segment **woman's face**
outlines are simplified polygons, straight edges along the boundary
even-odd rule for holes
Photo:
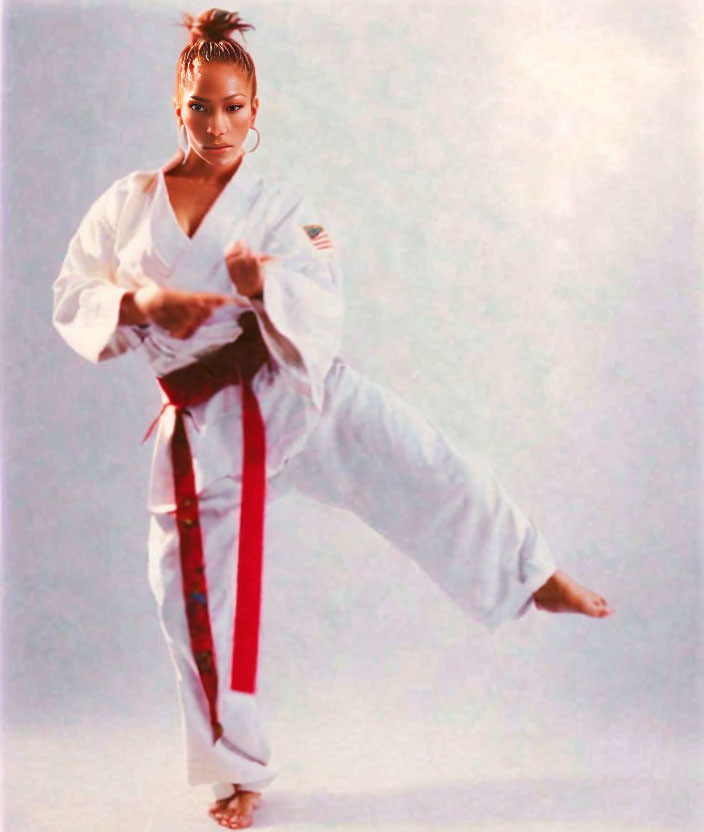
[[[175,109],[180,126],[184,124],[190,148],[189,157],[193,152],[207,163],[216,167],[227,168],[240,157],[250,127],[254,125],[258,104],[258,98],[250,99],[250,83],[245,74],[232,63],[223,61],[198,61],[194,67],[193,77],[186,80],[182,90],[182,104]],[[225,147],[218,151],[215,146]]]

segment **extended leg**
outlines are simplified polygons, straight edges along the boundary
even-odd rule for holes
[[[532,594],[557,571],[549,548],[529,517],[510,498],[486,462],[460,454],[432,421],[389,389],[370,380],[338,359],[328,376],[326,409],[303,451],[290,459],[279,476],[287,485],[319,501],[350,510],[398,548],[408,554],[471,616],[492,630],[505,620],[523,615],[533,602]]]

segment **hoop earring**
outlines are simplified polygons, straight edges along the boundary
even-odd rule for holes
[[[184,125],[177,128],[177,141],[179,148],[184,153],[184,157],[181,164],[184,164],[190,150],[190,145],[188,142],[187,136]],[[181,144],[181,130],[183,130],[186,144],[186,149],[184,150]]]
[[[258,130],[254,125],[248,129],[254,130],[257,135],[256,143],[253,148],[249,150],[245,150],[243,146],[243,153],[251,153],[255,151],[258,146],[260,142],[260,134]]]

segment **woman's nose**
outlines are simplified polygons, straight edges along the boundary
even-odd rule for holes
[[[207,132],[209,132],[213,135],[216,136],[220,135],[225,132],[225,122],[224,118],[219,115],[216,115],[207,128]]]

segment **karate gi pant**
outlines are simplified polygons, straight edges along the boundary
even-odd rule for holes
[[[329,505],[349,510],[403,552],[413,558],[468,615],[492,630],[504,621],[524,615],[533,603],[532,595],[557,568],[545,540],[525,513],[512,501],[486,462],[460,454],[432,421],[388,388],[372,381],[338,357],[327,376],[324,412],[302,451],[295,453],[267,483],[268,502],[293,490]],[[176,668],[185,742],[187,779],[190,785],[211,784],[216,798],[232,793],[232,783],[258,791],[271,783],[277,773],[269,764],[271,752],[254,695],[229,690],[239,521],[239,485],[232,479],[230,484],[204,491],[199,498],[210,611],[219,680],[218,709],[225,736],[213,745],[208,705],[192,654],[182,593],[178,534],[174,515],[152,513],[149,538],[149,580],[158,604],[160,623]]]

